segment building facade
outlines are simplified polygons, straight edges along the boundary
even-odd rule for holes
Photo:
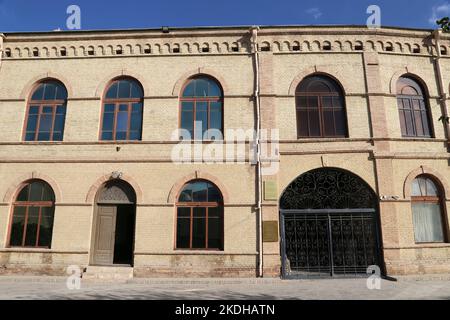
[[[233,277],[237,276],[296,277],[365,274],[368,267],[375,265],[387,275],[450,273],[450,169],[448,109],[450,84],[450,37],[437,31],[392,28],[370,29],[363,27],[294,27],[251,27],[28,33],[15,33],[0,35],[0,211],[0,274],[65,274],[69,265],[92,269],[96,266],[128,267],[136,277],[187,276]],[[235,161],[222,163],[211,148],[218,145],[224,148],[247,150]],[[193,150],[192,161],[174,161],[174,150]],[[252,130],[257,134],[241,137],[236,133]],[[263,143],[275,152],[264,154]]]

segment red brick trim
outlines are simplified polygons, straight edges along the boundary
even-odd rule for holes
[[[339,77],[335,75],[333,71],[333,67],[327,66],[314,66],[303,70],[295,77],[291,83],[288,94],[290,96],[295,96],[296,90],[298,86],[303,80],[305,78],[313,74],[320,74],[331,77],[333,79],[340,85],[343,91],[344,95],[345,95],[347,85],[345,83],[346,79],[344,78],[340,79]]]
[[[95,199],[96,196],[98,191],[104,183],[111,180],[111,174],[107,174],[109,175],[105,175],[97,180],[90,188],[86,197],[86,203],[90,203],[90,204],[94,203]],[[134,190],[136,194],[136,199],[137,205],[143,203],[143,194],[142,190],[138,184],[134,179],[133,177],[124,174],[121,179],[122,180],[128,183]]]
[[[54,79],[63,83],[67,91],[68,95],[68,99],[72,98],[74,94],[72,87],[70,84],[70,81],[63,76],[52,72],[47,73],[36,76],[29,80],[22,91],[19,98],[27,101],[29,99],[31,92],[36,84],[37,83],[44,80],[49,79]]]
[[[398,71],[394,73],[394,74],[391,79],[390,84],[390,94],[397,95],[397,82],[399,78],[405,75],[408,75],[412,77],[412,78],[420,83],[428,98],[430,98],[428,87],[423,79],[425,78],[421,76],[421,71],[414,67],[406,66],[405,67]]]
[[[442,197],[448,201],[450,194],[450,187],[444,175],[431,168],[425,166],[421,166],[421,167],[414,170],[409,174],[405,180],[404,185],[404,198],[410,201],[411,197],[411,186],[414,179],[419,176],[425,174],[435,178],[435,182],[439,184],[443,193]]]
[[[202,172],[197,170],[196,172],[186,176],[177,181],[175,185],[174,185],[169,193],[167,201],[168,204],[175,204],[176,200],[184,185],[189,182],[193,180],[201,179],[209,181],[215,184],[220,190],[223,196],[224,204],[228,204],[230,200],[229,199],[229,194],[227,189],[223,183],[216,177],[208,173]]]
[[[102,99],[106,89],[112,80],[122,77],[126,77],[133,78],[140,83],[144,91],[144,97],[148,94],[149,90],[149,89],[146,82],[144,77],[141,75],[135,72],[126,69],[122,69],[122,70],[111,73],[111,74],[103,79],[97,87],[94,93],[94,97]]]
[[[208,68],[202,67],[185,73],[179,78],[174,87],[172,92],[172,96],[180,97],[181,91],[184,85],[188,79],[194,76],[201,75],[206,75],[214,78],[219,82],[222,87],[224,94],[229,91],[228,90],[228,86],[225,80],[219,73],[214,70]]]
[[[14,201],[16,195],[19,191],[19,189],[25,182],[36,179],[42,180],[49,184],[53,190],[55,197],[55,203],[59,203],[63,202],[62,195],[60,188],[58,183],[50,177],[46,175],[39,172],[30,172],[16,179],[11,186],[7,191],[2,202],[10,204]]]

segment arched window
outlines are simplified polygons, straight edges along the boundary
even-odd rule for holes
[[[101,135],[100,139],[103,141],[139,141],[142,137],[143,100],[143,90],[141,85],[136,80],[126,78],[113,81],[108,88],[104,97]]]
[[[29,142],[38,141],[63,141],[66,114],[67,96],[67,91],[63,84],[54,80],[48,80],[38,84],[34,90],[28,103],[27,120],[25,131],[24,140]]]
[[[407,76],[399,77],[397,84],[397,97],[400,121],[402,136],[405,137],[419,137],[432,138],[432,130],[430,124],[430,119],[428,111],[428,106],[426,100],[426,96],[422,87],[417,81]]]
[[[223,134],[223,93],[220,85],[217,81],[205,76],[201,76],[189,80],[183,90],[181,99],[180,118],[180,129],[185,129],[190,133],[190,137],[196,140],[210,139],[218,135],[213,133],[206,135],[207,130],[214,129]]]
[[[185,185],[180,194],[177,204],[177,230],[176,249],[182,249],[223,250],[223,202],[220,190],[210,182],[198,180],[189,183]]]
[[[10,247],[24,247],[51,248],[55,203],[55,199],[54,192],[48,184],[40,180],[36,180],[25,184],[20,191],[13,205],[13,214],[10,233],[10,239],[9,243]]]
[[[331,78],[321,75],[314,75],[308,77],[298,85],[296,92],[297,126],[299,138],[316,138],[337,137],[347,137],[347,121],[344,94],[339,84]]]
[[[445,242],[446,236],[444,231],[445,221],[442,208],[442,201],[439,188],[432,179],[427,176],[419,176],[413,181],[412,186],[411,198],[412,202],[412,209],[416,243]]]

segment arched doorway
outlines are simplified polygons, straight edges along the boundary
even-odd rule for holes
[[[113,180],[104,184],[97,194],[94,221],[93,251],[91,257],[92,265],[103,266],[119,265],[132,266],[134,261],[135,215],[136,217],[136,194],[132,187],[127,183],[121,180]]]
[[[292,277],[296,278],[322,276],[322,277],[366,274],[369,266],[376,265],[381,267],[380,250],[380,241],[378,225],[378,200],[376,195],[364,181],[351,173],[338,169],[324,168],[311,171],[302,175],[292,182],[284,192],[280,200],[280,212],[282,239],[282,267],[283,277],[287,278]]]

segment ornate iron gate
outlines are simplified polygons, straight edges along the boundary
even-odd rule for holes
[[[282,220],[283,274],[285,278],[293,277],[297,278],[307,277],[352,276],[366,274],[368,266],[379,265],[378,256],[379,256],[375,212],[371,210],[361,210],[349,212],[344,212],[339,210],[326,212],[313,210],[308,212],[300,211],[282,211]]]
[[[342,170],[327,168],[309,172],[296,179],[285,191],[280,202],[280,211],[282,243],[282,270],[284,278],[294,278],[366,275],[367,268],[372,265],[380,265],[379,235],[377,210],[378,206],[376,196],[363,180],[352,174]]]

